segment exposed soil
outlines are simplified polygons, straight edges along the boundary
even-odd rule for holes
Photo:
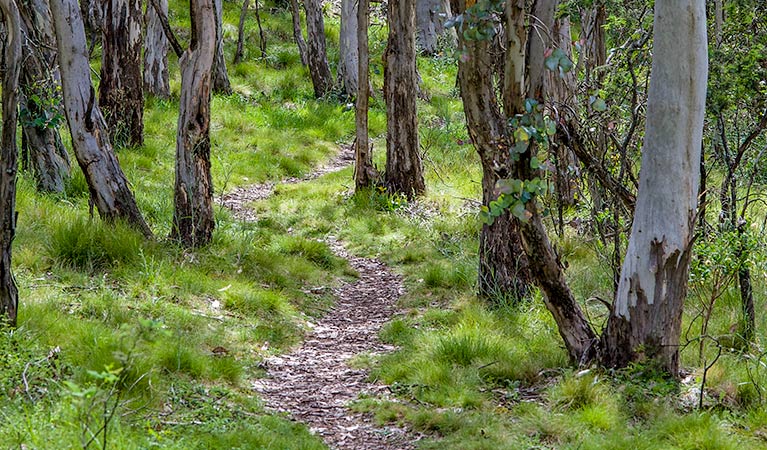
[[[352,412],[347,405],[364,393],[378,398],[388,393],[387,386],[368,382],[368,372],[364,370],[351,368],[348,364],[353,357],[360,354],[374,355],[392,351],[393,347],[381,343],[377,336],[382,326],[397,313],[396,302],[404,291],[401,277],[393,273],[381,262],[375,259],[361,258],[350,255],[332,235],[325,240],[337,255],[348,260],[352,268],[360,274],[355,282],[345,282],[333,291],[336,300],[333,308],[317,322],[310,325],[311,329],[301,347],[288,354],[266,358],[267,377],[254,381],[253,386],[261,395],[269,409],[286,413],[295,420],[305,423],[333,449],[354,450],[405,450],[414,448],[413,443],[418,438],[401,428],[376,426],[369,415]],[[239,189],[223,197],[223,201],[241,220],[255,220],[255,216],[248,208],[248,202],[268,197],[274,190],[275,182]],[[353,162],[353,152],[346,147],[328,164],[301,179],[290,178],[282,182],[289,183],[311,180],[327,173],[339,170]]]

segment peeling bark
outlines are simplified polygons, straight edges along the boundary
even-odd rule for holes
[[[144,90],[159,98],[170,98],[170,92],[168,66],[168,49],[169,43],[164,31],[160,16],[151,4],[147,6],[145,17],[146,25],[146,33],[144,51],[144,61],[143,84]],[[168,11],[168,0],[156,0],[159,7],[162,13],[167,17]]]
[[[143,80],[141,70],[142,30],[142,19],[141,0],[105,0],[104,5],[104,18],[102,38],[102,63],[99,88],[99,102],[107,123],[113,145],[123,145],[139,146],[143,144],[143,110],[144,106],[143,89]]]
[[[56,118],[61,116],[57,104],[59,100],[58,87],[58,71],[56,59],[56,43],[51,16],[47,1],[41,0],[31,0],[18,3],[21,18],[22,48],[22,68],[19,84],[19,91],[20,120],[22,128],[22,167],[26,170],[31,170],[35,178],[38,190],[49,192],[63,192],[65,183],[70,174],[70,161],[61,139]]]
[[[308,63],[307,50],[307,46],[303,36],[300,21],[300,14],[299,5],[297,0],[290,0],[291,13],[293,28],[293,33],[299,52],[302,65],[306,67]]]
[[[509,156],[509,140],[506,128],[506,121],[501,112],[493,82],[493,59],[490,41],[467,41],[459,32],[459,49],[467,58],[458,60],[458,78],[467,126],[472,142],[479,155],[483,170],[482,187],[482,203],[485,207],[498,198],[496,184],[499,179],[507,178],[513,174],[513,162]],[[513,301],[527,297],[532,280],[528,268],[528,262],[520,241],[518,220],[513,217],[508,210],[489,224],[483,224],[480,236],[478,278],[478,293],[480,297],[489,300],[505,298]],[[454,3],[454,8],[459,14],[465,10],[465,3],[460,0]]]
[[[0,139],[0,306],[0,322],[16,327],[18,306],[18,291],[12,272],[12,244],[15,234],[17,214],[15,208],[17,163],[16,129],[18,100],[18,89],[21,53],[21,19],[14,0],[0,0],[0,6],[4,19],[7,35],[4,45],[2,84],[2,135]]]
[[[226,65],[223,40],[223,23],[222,19],[223,11],[223,5],[222,0],[213,0],[215,8],[216,29],[216,33],[214,37],[216,44],[216,49],[213,76],[213,92],[221,94],[228,95],[233,92],[231,86]]]
[[[385,64],[384,75],[384,90],[387,113],[387,158],[385,180],[387,187],[393,192],[400,193],[410,198],[422,194],[425,190],[422,163],[419,150],[416,108],[417,83],[415,41],[415,0],[389,0],[388,7],[389,35],[384,57]]]
[[[650,81],[640,183],[633,226],[616,297],[603,340],[604,350],[603,360],[606,365],[621,367],[633,361],[653,360],[670,373],[676,376],[679,366],[679,341],[683,305],[686,293],[699,181],[699,166],[706,94],[707,58],[705,6],[702,2],[679,0],[664,0],[655,3],[654,40],[652,74]]]
[[[321,98],[330,92],[333,86],[333,82],[327,58],[324,22],[322,11],[322,4],[321,0],[304,0],[305,14],[306,12],[308,46],[307,51],[307,62],[316,98]]]
[[[192,24],[192,35],[190,47],[183,55],[179,63],[182,76],[182,89],[177,131],[176,164],[174,199],[175,205],[171,238],[178,241],[186,247],[197,247],[210,243],[215,225],[213,206],[213,187],[210,166],[210,104],[212,79],[216,55],[216,41],[217,27],[214,0],[192,0],[190,5]]]
[[[357,27],[358,59],[358,66],[359,82],[357,88],[357,93],[355,115],[356,130],[355,151],[355,166],[354,170],[355,186],[355,191],[372,186],[378,177],[372,161],[372,149],[369,142],[368,131],[369,89],[369,59],[368,36],[369,14],[369,0],[359,0]]]
[[[121,219],[133,225],[150,238],[152,233],[141,215],[127,181],[110,144],[105,121],[98,105],[90,77],[90,67],[87,53],[84,27],[77,2],[73,0],[51,0],[50,5],[56,32],[65,112],[71,133],[75,155],[89,187],[91,204],[96,206],[100,216],[106,221]]]
[[[350,97],[356,96],[359,78],[358,24],[358,13],[357,0],[342,0],[341,5],[341,16],[339,50],[338,78],[345,94]]]
[[[456,34],[454,29],[445,29],[444,23],[452,14],[449,0],[416,0],[416,23],[417,31],[416,40],[418,49],[425,55],[435,55],[439,48],[439,37],[445,34],[449,34],[454,45],[456,38]]]

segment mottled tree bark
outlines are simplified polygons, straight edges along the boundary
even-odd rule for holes
[[[113,145],[127,145],[138,146],[143,144],[143,110],[144,106],[143,89],[143,80],[141,70],[142,30],[142,17],[141,0],[105,0],[104,5],[104,18],[102,38],[102,55],[101,80],[99,86],[99,102],[106,120]]]
[[[387,113],[387,158],[385,180],[388,189],[393,192],[400,193],[410,198],[422,194],[425,190],[422,163],[419,151],[416,109],[417,82],[415,42],[415,0],[391,0],[388,4],[389,35],[385,53],[384,90]]]
[[[103,0],[79,0],[82,20],[83,20],[88,44],[89,42],[88,53],[90,56],[97,43],[101,42],[103,23],[104,23]]]
[[[291,13],[293,28],[293,33],[299,52],[302,65],[306,67],[308,63],[307,50],[307,46],[303,37],[300,20],[300,14],[299,5],[297,0],[290,0]]]
[[[18,100],[18,88],[21,53],[21,19],[14,0],[0,0],[0,4],[7,33],[3,57],[4,67],[2,81],[2,135],[0,139],[0,306],[0,321],[12,326],[16,326],[18,305],[18,290],[12,272],[12,242],[15,236],[16,220],[15,200],[16,192],[17,158],[16,131]]]
[[[160,17],[155,8],[150,3],[147,7],[145,16],[146,26],[146,33],[144,51],[144,61],[143,84],[144,90],[159,98],[170,98],[170,92],[168,66],[168,49],[169,43],[166,37]],[[168,9],[168,0],[156,0],[159,7],[163,14],[167,17]]]
[[[444,22],[450,17],[452,17],[451,7],[448,0],[416,0],[416,18],[417,36],[416,40],[418,49],[425,55],[434,55],[438,52],[439,37],[446,33],[451,36],[451,40],[455,41],[455,34],[454,29],[445,29]]]
[[[562,265],[550,242],[535,201],[529,201],[525,204],[529,219],[520,223],[522,245],[528,257],[530,271],[544,295],[544,303],[554,318],[571,360],[575,363],[588,362],[596,353],[598,340],[566,281]],[[548,34],[534,30],[524,31],[524,0],[514,0],[507,10],[507,29],[511,30],[507,37],[508,41],[503,95],[505,112],[509,118],[524,112],[524,99],[531,98],[544,103],[545,51],[552,46]],[[553,30],[554,14],[557,4],[557,0],[539,0],[534,6],[532,14],[536,19],[534,26],[544,30]],[[515,179],[528,180],[540,176],[540,169],[530,167],[530,162],[537,149],[532,142],[527,151],[521,154],[515,168]]]
[[[341,16],[339,50],[338,78],[345,94],[350,97],[357,95],[357,91],[359,79],[359,75],[358,26],[358,13],[357,0],[342,0],[341,5]]]
[[[369,0],[359,0],[357,27],[358,59],[358,71],[359,77],[357,89],[356,108],[355,112],[356,128],[355,153],[355,169],[354,174],[356,191],[372,186],[378,177],[372,161],[372,150],[370,146],[368,132],[369,88],[369,55],[368,36],[369,14]]]
[[[325,34],[321,0],[304,0],[304,5],[306,14],[308,47],[307,50],[307,62],[314,90],[315,97],[319,98],[324,96],[329,93],[333,86],[333,81],[327,58]]]
[[[215,225],[213,206],[213,187],[210,169],[210,103],[212,83],[211,79],[216,57],[216,41],[217,27],[214,0],[191,0],[190,13],[192,21],[192,35],[189,49],[184,53],[180,61],[182,80],[182,88],[177,133],[176,158],[176,173],[174,199],[175,206],[171,238],[177,240],[186,247],[199,247],[210,242]]]
[[[707,82],[707,43],[705,7],[703,2],[688,0],[660,0],[655,5],[653,60],[647,107],[647,118],[642,159],[640,183],[631,235],[621,274],[620,282],[603,340],[604,350],[603,360],[606,365],[621,367],[633,361],[654,360],[670,373],[677,376],[679,365],[679,341],[684,299],[686,294],[699,182],[699,167]]]
[[[47,1],[41,0],[30,0],[18,3],[21,18],[22,46],[22,66],[19,88],[20,120],[22,128],[22,165],[25,170],[31,170],[35,178],[38,190],[50,192],[63,192],[65,183],[70,173],[70,161],[60,137],[57,118],[61,117],[58,105],[60,97],[58,93],[58,71],[56,59],[56,43],[51,16]]]
[[[228,95],[232,93],[231,83],[230,82],[226,65],[223,40],[223,5],[222,0],[214,0],[216,25],[216,33],[215,37],[216,43],[216,49],[213,76],[213,92]]]
[[[506,121],[501,112],[493,82],[493,60],[490,41],[466,40],[461,33],[459,37],[459,49],[466,57],[458,60],[458,77],[469,135],[479,155],[483,170],[482,187],[482,203],[485,207],[498,198],[496,184],[499,179],[507,178],[513,174],[513,162],[509,156],[509,140],[507,134]],[[488,301],[499,300],[518,300],[528,295],[531,282],[527,259],[521,246],[518,221],[506,210],[490,224],[484,224],[480,234],[478,285],[478,295]],[[464,0],[457,0],[454,10],[463,12],[465,8]]]
[[[91,204],[96,206],[100,216],[107,221],[122,219],[138,228],[148,237],[152,235],[138,208],[125,176],[120,166],[109,141],[106,124],[99,108],[90,78],[90,71],[83,23],[76,0],[51,0],[50,5],[56,32],[62,84],[64,107],[72,138],[74,151],[89,187]]]

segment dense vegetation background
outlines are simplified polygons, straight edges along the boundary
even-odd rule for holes
[[[0,448],[325,448],[304,426],[264,410],[251,384],[264,374],[262,360],[299,344],[310,323],[332,306],[331,286],[357,275],[321,241],[328,235],[337,236],[355,254],[379,257],[405,276],[407,292],[400,305],[407,312],[388,323],[380,337],[399,349],[387,357],[358,356],[354,363],[391,388],[392,398],[361,398],[351,407],[373,414],[379,423],[401,423],[425,435],[421,448],[488,449],[510,448],[765,449],[767,434],[764,300],[763,201],[749,202],[747,234],[717,231],[719,207],[715,200],[706,211],[710,224],[696,244],[683,328],[682,381],[671,380],[653,366],[637,364],[622,370],[575,369],[570,365],[554,323],[536,291],[529,300],[488,303],[476,299],[481,168],[467,132],[455,81],[455,54],[446,42],[439,54],[417,60],[424,94],[418,103],[419,133],[428,193],[414,202],[377,188],[352,195],[352,168],[303,183],[276,185],[273,197],[253,203],[256,222],[240,222],[216,201],[217,227],[211,245],[187,251],[161,238],[153,243],[125,224],[108,225],[89,215],[88,189],[81,172],[74,170],[63,194],[40,194],[28,173],[18,179],[18,234],[14,244],[14,267],[21,298],[18,327],[0,333]],[[261,58],[253,14],[246,18],[245,58],[229,68],[233,94],[214,96],[211,109],[212,171],[217,196],[240,186],[303,176],[353,141],[354,109],[349,99],[333,94],[317,100],[292,38],[292,19],[285,3],[261,3],[261,19],[268,40],[266,55]],[[756,6],[731,10],[722,45],[711,47],[710,107],[705,146],[740,141],[764,107],[764,34]],[[573,206],[562,211],[561,227],[554,211],[545,219],[560,231],[552,236],[573,290],[597,329],[608,314],[603,301],[613,298],[615,262],[610,232],[626,225],[610,207],[594,210],[595,201],[585,189]],[[143,215],[157,236],[168,236],[172,222],[175,133],[181,79],[171,57],[171,100],[146,99],[144,145],[117,149]],[[613,33],[614,57],[629,71],[607,70],[603,89],[591,93],[596,116],[589,119],[609,127],[642,109],[626,92],[642,92],[649,71],[648,5],[627,2],[612,5],[607,29]],[[369,121],[377,165],[382,168],[385,126],[381,61],[387,30],[379,11],[370,29],[373,96]],[[735,278],[746,261],[751,271],[757,315],[753,342],[740,343],[741,299]],[[754,150],[735,190],[761,196],[764,169],[761,154]],[[227,62],[232,60],[241,5],[224,1],[224,38]],[[330,66],[338,60],[338,20],[333,6],[325,9]],[[180,39],[188,39],[187,4],[171,1],[169,19]],[[727,173],[727,159],[713,154],[707,168],[709,186],[720,186]],[[639,144],[625,156],[637,165]],[[91,63],[98,72],[100,47],[96,46]],[[747,244],[746,258],[733,250]]]

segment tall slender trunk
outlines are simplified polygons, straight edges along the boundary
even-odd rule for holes
[[[307,46],[303,37],[300,20],[300,14],[299,5],[297,0],[290,0],[291,13],[293,28],[293,33],[299,52],[300,59],[303,66],[307,66],[308,62],[307,51]]]
[[[159,14],[150,3],[147,7],[145,16],[146,26],[146,33],[144,49],[144,61],[143,84],[144,90],[159,98],[168,98],[170,94],[168,63],[168,49],[169,43],[164,31]],[[168,0],[156,0],[163,14],[167,17],[168,11]]]
[[[384,90],[387,113],[387,158],[385,180],[387,187],[393,192],[401,193],[409,198],[422,194],[425,190],[422,163],[419,150],[416,108],[417,83],[415,41],[415,0],[389,0],[388,7],[389,35],[384,57],[385,64],[384,77]]]
[[[20,121],[22,128],[22,164],[24,169],[32,171],[37,183],[38,190],[52,192],[63,192],[65,183],[70,173],[70,161],[61,139],[58,126],[61,115],[58,106],[60,96],[58,92],[58,72],[56,60],[56,42],[52,27],[52,20],[47,1],[41,0],[32,0],[18,3],[21,18],[22,46],[22,68],[19,86]]]
[[[372,152],[369,141],[368,132],[369,86],[369,59],[368,36],[369,14],[369,0],[359,0],[357,27],[358,59],[358,70],[359,78],[357,88],[356,108],[355,113],[356,129],[355,152],[355,175],[355,191],[372,186],[377,176],[372,160]]]
[[[341,16],[339,50],[338,78],[346,95],[352,97],[357,94],[359,77],[358,24],[358,13],[357,0],[342,0],[341,5]]]
[[[171,238],[178,240],[186,247],[198,247],[210,242],[215,225],[213,206],[213,187],[210,169],[210,103],[212,83],[211,79],[216,57],[216,42],[217,28],[214,1],[220,0],[192,0],[190,4],[190,12],[192,23],[192,35],[189,49],[184,53],[179,63],[182,75],[182,88],[177,133],[176,160],[176,173],[174,199],[175,206]]]
[[[102,39],[102,56],[101,79],[99,86],[99,103],[105,116],[113,145],[127,144],[133,146],[143,145],[143,110],[144,106],[143,89],[143,80],[141,70],[142,30],[143,25],[141,0],[105,0],[104,19]]]
[[[333,81],[327,58],[325,34],[321,0],[304,0],[304,4],[307,24],[307,38],[308,42],[307,55],[307,62],[314,90],[315,97],[319,98],[324,96],[329,93],[333,86]]]
[[[16,326],[18,305],[18,290],[12,272],[12,242],[15,236],[16,218],[15,202],[16,190],[17,160],[16,133],[18,98],[18,88],[21,53],[21,19],[14,0],[0,0],[0,4],[8,36],[4,46],[3,61],[5,65],[2,80],[2,135],[0,139],[0,305],[0,322],[4,322],[11,326]]]
[[[647,118],[638,195],[631,235],[621,274],[620,284],[603,339],[604,352],[603,361],[610,366],[623,366],[632,361],[654,360],[670,373],[676,375],[679,367],[679,342],[683,305],[686,294],[699,180],[699,169],[707,80],[707,45],[705,7],[703,2],[688,0],[662,0],[655,3],[653,59],[647,106]]]
[[[241,9],[238,27],[238,33],[237,46],[233,61],[235,65],[240,63],[244,55],[244,34],[245,24],[247,13],[249,8],[250,0],[244,0]]]
[[[214,37],[216,41],[216,49],[213,76],[213,92],[228,95],[232,93],[231,84],[228,75],[224,50],[223,37],[223,4],[222,0],[213,0],[215,8],[216,34]]]
[[[467,40],[459,33],[459,50],[466,56],[458,60],[458,78],[469,135],[479,155],[483,170],[482,187],[482,205],[487,207],[498,198],[496,187],[498,181],[513,174],[513,162],[509,156],[509,141],[506,128],[506,121],[501,112],[493,82],[494,67],[490,41]],[[518,221],[506,210],[490,224],[484,224],[480,234],[478,281],[478,295],[489,301],[515,301],[528,296],[531,280],[527,258],[521,246]],[[460,0],[455,3],[455,11],[461,13],[465,10],[465,2]]]
[[[147,237],[151,237],[152,233],[140,213],[128,183],[110,144],[106,124],[99,108],[90,78],[90,67],[87,53],[84,27],[76,0],[51,0],[50,5],[56,32],[62,84],[64,107],[77,160],[85,176],[89,188],[91,205],[95,205],[102,219],[109,221],[120,219],[132,224],[144,233]]]

